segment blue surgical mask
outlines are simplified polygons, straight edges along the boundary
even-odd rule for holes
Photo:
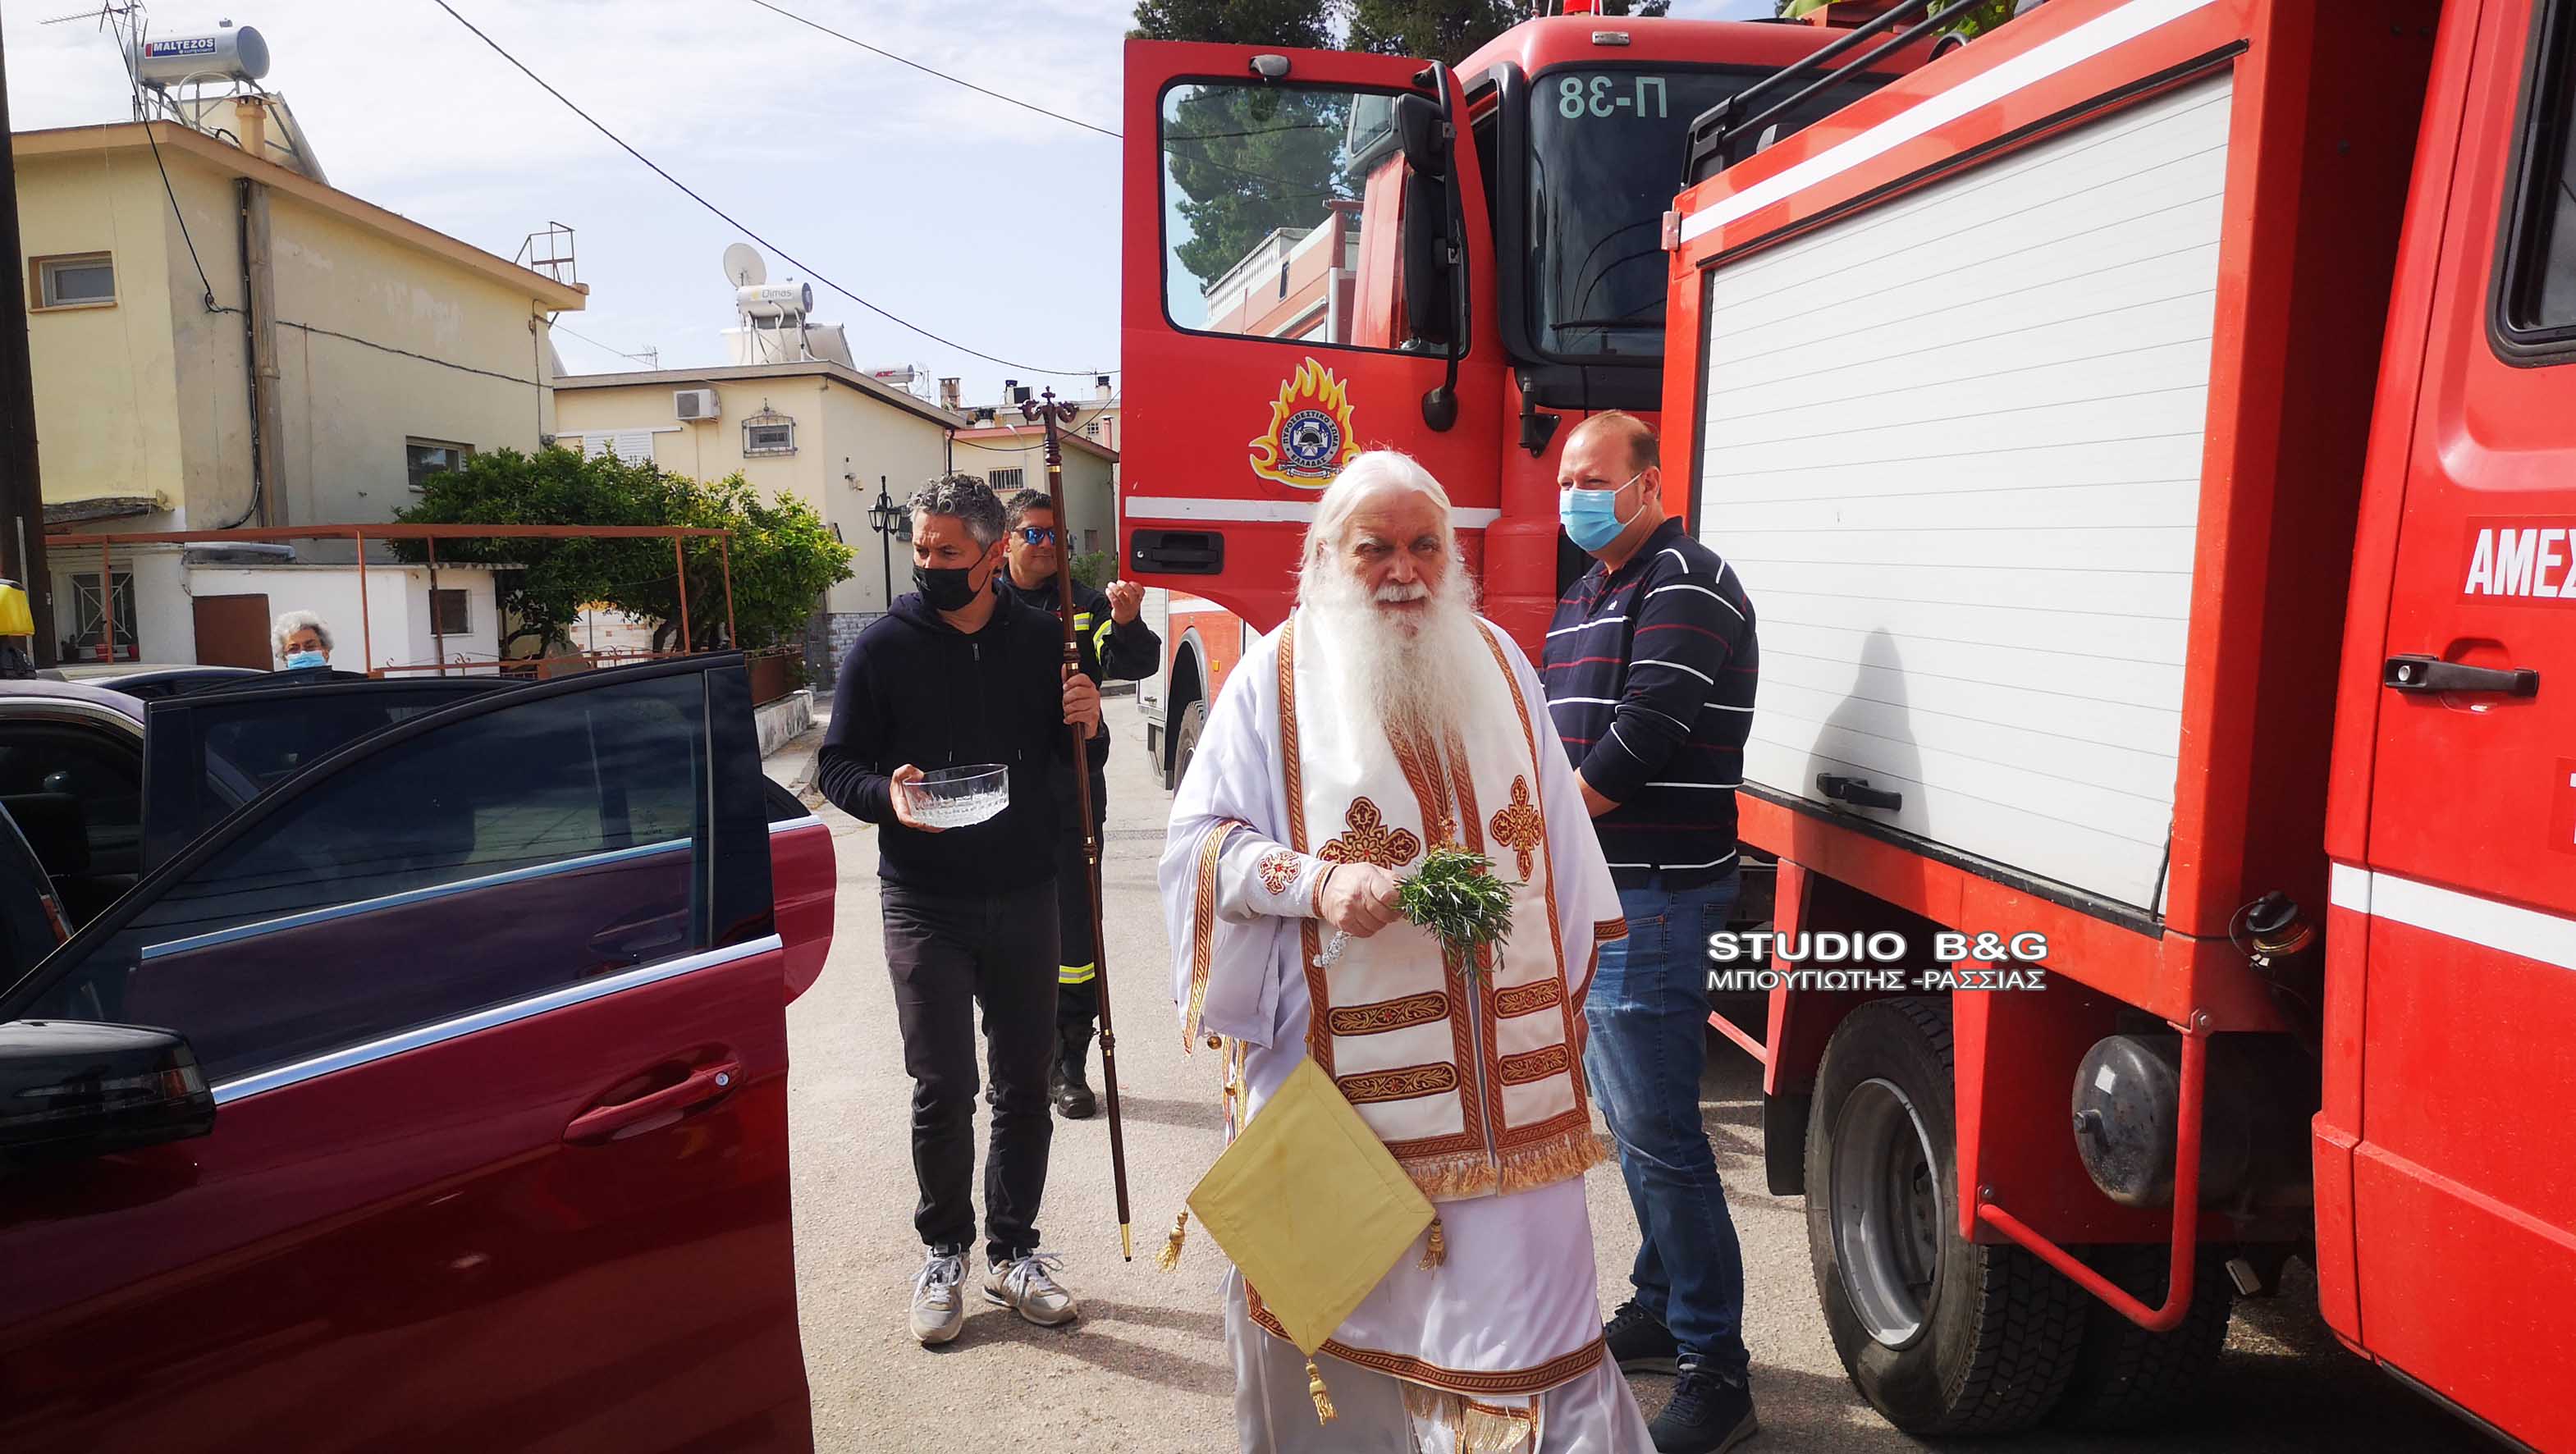
[[[307,651],[290,652],[285,659],[286,669],[293,670],[325,667],[327,663],[327,656],[322,651]]]
[[[1618,487],[1608,490],[1560,488],[1560,518],[1569,537],[1577,547],[1588,552],[1596,551],[1612,543],[1636,517],[1635,511],[1625,520],[1618,517],[1616,503],[1618,494],[1643,475],[1641,471]]]

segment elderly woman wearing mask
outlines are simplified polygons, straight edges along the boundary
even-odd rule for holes
[[[285,613],[276,618],[273,629],[273,643],[276,655],[287,670],[327,667],[333,640],[326,625],[316,613],[308,610],[298,610]]]

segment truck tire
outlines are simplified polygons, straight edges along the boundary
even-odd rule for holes
[[[1807,1143],[1807,1218],[1814,1280],[1837,1351],[1857,1390],[1898,1429],[1917,1436],[2002,1434],[2028,1429],[2048,1415],[2072,1377],[2082,1345],[2086,1297],[2074,1285],[2019,1247],[1971,1243],[1957,1234],[1954,1069],[1949,1006],[1938,999],[1896,998],[1865,1003],[1835,1029],[1820,1064]]]
[[[2182,1324],[2171,1332],[2152,1335],[2098,1299],[2088,1299],[2082,1349],[2065,1393],[2053,1415],[2054,1423],[2087,1430],[2112,1431],[2167,1426],[2186,1416],[2205,1389],[2221,1358],[2234,1294],[2219,1245],[2203,1245],[2196,1258],[2192,1302]],[[2155,1245],[2104,1245],[2085,1250],[2084,1260],[2132,1295],[2151,1304],[2162,1302],[2169,1268],[2169,1249]]]
[[[1205,700],[1194,700],[1185,708],[1175,732],[1174,761],[1172,783],[1175,789],[1187,774],[1205,723],[1207,708]]]

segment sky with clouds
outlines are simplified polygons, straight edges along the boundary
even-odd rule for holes
[[[816,282],[818,321],[843,323],[862,365],[919,364],[931,375],[962,375],[969,400],[994,400],[1004,378],[1116,367],[1119,231],[1117,142],[959,88],[808,29],[745,0],[450,0],[457,11],[666,170],[850,291],[952,340],[1028,367],[997,365],[905,331]],[[718,259],[740,233],[683,196],[564,109],[429,0],[249,0],[241,6],[161,0],[149,10],[154,35],[204,32],[226,18],[258,28],[273,54],[265,85],[287,98],[334,185],[504,257],[550,221],[573,226],[588,309],[559,319],[557,345],[572,372],[642,367],[621,354],[658,347],[663,367],[719,364],[734,314]],[[1122,40],[1133,0],[1056,0],[986,7],[912,0],[779,0],[784,7],[926,65],[1114,130],[1118,121]],[[87,0],[0,0],[12,125],[26,130],[126,119],[127,83],[113,43],[93,20],[41,23],[92,7]],[[1702,18],[1769,14],[1772,0],[1678,0],[1674,14]],[[772,256],[772,280],[806,274]],[[1043,380],[1087,395],[1087,377]]]

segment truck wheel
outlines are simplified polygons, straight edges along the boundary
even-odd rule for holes
[[[1837,1351],[1857,1390],[1897,1428],[1914,1435],[2002,1434],[2027,1429],[2045,1417],[2067,1386],[2082,1345],[2085,1311],[2082,1291],[2019,1247],[1977,1244],[1959,1236],[1957,1229],[1953,1051],[1948,1006],[1940,1000],[1901,997],[1864,1004],[1838,1026],[1821,1060],[1807,1142],[1807,1218],[1814,1278]]]
[[[2167,1426],[2186,1413],[2204,1390],[2222,1355],[2234,1289],[2225,1272],[2222,1247],[2204,1244],[2196,1258],[2192,1301],[2183,1323],[2170,1333],[2150,1334],[2099,1300],[2089,1298],[2081,1354],[2052,1421],[2073,1427],[2105,1431]],[[2166,1247],[2150,1245],[2104,1245],[2088,1249],[2084,1260],[2132,1295],[2152,1304],[2163,1301],[2171,1255]]]
[[[1175,787],[1185,778],[1195,753],[1196,746],[1203,731],[1207,710],[1205,700],[1194,700],[1186,708],[1176,729],[1172,781]]]

